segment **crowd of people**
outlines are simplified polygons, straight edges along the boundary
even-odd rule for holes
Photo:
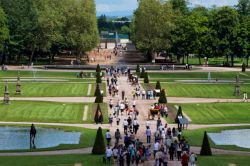
[[[117,127],[112,135],[110,130],[107,130],[105,136],[107,142],[106,155],[107,161],[111,162],[112,159],[116,165],[123,166],[137,165],[146,161],[153,161],[155,166],[167,166],[170,160],[179,160],[183,166],[187,166],[189,162],[193,166],[195,165],[197,158],[195,154],[190,152],[190,147],[186,139],[182,135],[182,130],[170,127],[162,121],[160,116],[156,122],[148,120],[144,122],[138,118],[140,112],[137,107],[137,100],[144,99],[143,94],[143,89],[137,85],[135,87],[131,85],[132,94],[124,91],[119,92],[119,88],[117,88],[119,84],[119,79],[121,75],[125,75],[120,68],[111,68],[106,70],[107,78],[107,85],[109,89],[111,89],[109,104],[110,112],[108,120],[111,127]],[[161,112],[162,116],[165,116],[168,111],[166,105],[154,105],[154,109],[156,106]],[[126,75],[131,72],[127,69]]]

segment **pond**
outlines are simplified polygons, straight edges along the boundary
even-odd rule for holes
[[[208,135],[216,145],[234,145],[243,148],[250,148],[250,129],[241,129],[239,130],[227,130],[223,131],[220,133],[208,133]]]
[[[36,128],[37,132],[35,140],[35,145],[36,149],[43,148],[55,147],[61,144],[79,144],[80,140],[81,133],[79,132],[65,132],[65,131],[61,129],[51,128],[42,128],[38,127]],[[0,150],[23,150],[30,149],[30,137],[29,133],[30,129],[29,127],[13,127],[4,126],[0,127]]]

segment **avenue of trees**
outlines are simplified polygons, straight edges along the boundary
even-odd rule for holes
[[[163,50],[164,50],[170,55],[174,55],[179,63],[184,63],[184,59],[188,60],[189,54],[196,54],[199,58],[201,64],[201,57],[225,57],[224,66],[234,66],[234,58],[235,56],[243,58],[247,66],[250,52],[250,0],[239,0],[238,4],[234,7],[225,6],[223,7],[214,7],[210,9],[200,6],[192,8],[188,8],[188,1],[184,0],[168,0],[164,1],[156,0],[140,0],[138,9],[134,13],[131,29],[132,32],[131,37],[135,43],[137,48],[146,53],[149,60],[152,60],[156,54]]]
[[[0,63],[5,64],[10,62],[19,63],[23,57],[27,58],[29,63],[30,63],[39,56],[49,56],[50,60],[53,61],[54,56],[58,54],[63,50],[68,50],[72,52],[72,54],[79,58],[86,52],[96,47],[99,41],[99,37],[96,18],[95,1],[93,0],[0,0]]]

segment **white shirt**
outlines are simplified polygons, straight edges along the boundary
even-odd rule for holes
[[[133,123],[133,125],[138,125],[138,120],[134,120]]]
[[[136,101],[134,99],[133,101],[133,105],[136,105]]]
[[[151,124],[150,121],[146,121],[146,127],[150,127]]]
[[[125,121],[123,121],[123,126],[128,126],[128,124],[127,120]]]
[[[113,154],[111,149],[109,148],[107,149],[106,150],[106,155],[107,157],[111,157],[112,155]]]
[[[158,151],[159,149],[159,143],[157,142],[155,143],[154,144],[154,150]]]
[[[110,132],[106,132],[106,138],[111,138],[111,136]]]

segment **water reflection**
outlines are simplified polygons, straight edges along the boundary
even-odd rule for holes
[[[36,128],[37,132],[35,140],[35,146],[31,147],[30,142],[30,129],[28,126],[27,128],[21,127],[13,127],[3,126],[5,127],[0,127],[0,150],[18,150],[34,148],[46,148],[53,147],[57,146],[61,144],[79,144],[80,140],[81,133],[79,132],[65,132],[64,130],[53,128],[40,128],[38,127]]]

